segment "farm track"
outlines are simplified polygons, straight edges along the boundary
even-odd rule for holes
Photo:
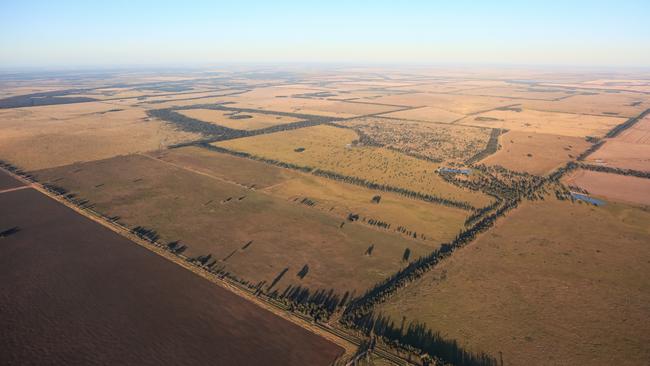
[[[257,295],[243,285],[226,277],[219,276],[200,266],[188,262],[186,257],[172,253],[164,249],[164,244],[147,241],[136,235],[129,228],[110,220],[91,208],[83,208],[66,199],[63,195],[52,192],[39,183],[25,178],[1,167],[2,171],[23,183],[25,185],[0,191],[0,194],[25,189],[33,189],[69,208],[81,215],[101,225],[175,264],[180,266],[209,281],[271,312],[276,315],[328,340],[344,348],[345,352],[342,358],[350,358],[361,343],[362,339],[335,326],[315,322],[307,316],[289,310],[281,303],[265,295]],[[417,365],[397,355],[382,347],[378,347],[372,352],[387,361],[397,365]]]

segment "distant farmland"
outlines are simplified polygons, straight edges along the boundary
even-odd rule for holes
[[[0,193],[0,231],[16,227],[12,234],[0,239],[0,365],[82,364],[87,365],[205,365],[210,364],[327,365],[343,352],[342,348],[279,317],[224,289],[213,284],[110,231],[32,189]]]

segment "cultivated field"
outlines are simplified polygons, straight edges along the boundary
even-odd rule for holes
[[[146,156],[133,155],[36,172],[39,180],[55,184],[89,201],[94,209],[123,223],[131,228],[139,226],[155,230],[164,243],[178,240],[188,248],[182,253],[190,258],[210,255],[215,266],[253,284],[263,283],[262,289],[283,291],[289,285],[308,287],[313,291],[320,289],[334,289],[341,297],[346,291],[357,293],[404,265],[403,255],[407,247],[412,253],[410,258],[414,259],[432,249],[432,244],[419,240],[412,240],[395,233],[377,230],[300,205],[213,177],[200,174],[168,164]],[[309,268],[306,276],[298,276],[305,265]]]
[[[541,111],[571,113],[601,116],[633,117],[650,107],[650,98],[646,95],[636,93],[612,92],[588,92],[584,94],[577,95],[558,101],[521,101],[522,108]]]
[[[571,173],[562,180],[565,184],[578,187],[587,191],[590,195],[602,198],[607,201],[611,200],[616,201],[650,206],[650,179],[614,174],[585,170],[579,170]]]
[[[489,165],[499,165],[511,170],[538,175],[544,175],[576,158],[591,145],[582,138],[578,137],[547,134],[519,131],[509,131],[499,137],[500,150],[479,162]]]
[[[619,135],[612,139],[607,140],[604,145],[588,157],[588,161],[594,163],[618,168],[629,169],[644,171],[650,171],[650,117],[646,116],[631,127],[622,131]]]
[[[603,116],[582,115],[569,113],[545,112],[513,107],[501,110],[495,110],[468,117],[458,122],[461,124],[528,132],[552,134],[567,136],[582,137],[590,136],[597,137],[601,137],[613,127],[626,121],[626,118]]]
[[[361,178],[369,181],[403,188],[452,200],[468,202],[476,207],[481,207],[490,202],[489,198],[481,194],[456,187],[442,180],[435,172],[439,165],[412,157],[388,149],[365,146],[356,146],[352,143],[359,138],[354,131],[330,126],[316,126],[307,128],[215,143],[218,146],[264,158],[334,172],[342,175]]]
[[[190,365],[219,363],[231,364],[303,365],[307,364],[328,365],[344,350],[336,345],[166,260],[32,189],[0,194],[0,231],[17,226],[18,232],[0,239],[0,308],[2,312],[0,319],[0,365],[84,364],[157,365],[163,364]]]
[[[642,365],[650,356],[650,324],[646,321],[650,315],[650,266],[649,227],[650,213],[645,210],[617,204],[595,207],[591,205],[548,199],[543,202],[528,203],[511,213],[493,229],[406,288],[378,309],[400,324],[401,319],[422,321],[445,336],[458,340],[469,349],[503,356],[504,365],[560,364],[565,365]]]

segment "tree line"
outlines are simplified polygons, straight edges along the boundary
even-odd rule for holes
[[[200,143],[198,146],[211,150],[235,156],[254,160],[281,167],[296,170],[339,181],[346,183],[365,187],[370,189],[396,193],[406,197],[432,203],[469,210],[473,210],[476,208],[467,202],[451,200],[435,196],[385,184],[376,183],[362,178],[350,176],[306,166],[302,166],[294,164],[256,156],[243,152],[234,151],[207,143]]]

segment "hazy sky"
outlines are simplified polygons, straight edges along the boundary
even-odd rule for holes
[[[650,66],[650,0],[586,1],[451,1],[339,1],[333,0],[311,1],[170,1],[158,0],[62,1],[0,0],[0,67],[124,65],[190,65],[225,62],[271,62],[426,63],[496,63],[542,65]]]

